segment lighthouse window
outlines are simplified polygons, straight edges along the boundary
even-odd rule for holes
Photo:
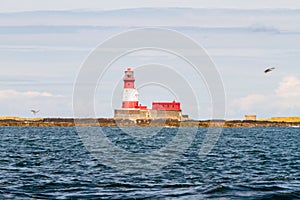
[[[132,78],[133,77],[133,73],[131,72],[127,72],[126,75],[127,78]]]

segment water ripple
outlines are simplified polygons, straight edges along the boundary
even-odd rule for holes
[[[78,136],[75,129],[70,127],[0,127],[0,199],[132,199],[142,199],[146,198],[163,199],[300,199],[300,133],[298,129],[280,128],[225,129],[212,152],[205,157],[198,158],[198,152],[207,129],[199,129],[197,136],[188,150],[176,161],[154,173],[130,174],[123,174],[107,166],[102,165],[101,161],[94,158],[85,148]],[[158,149],[175,136],[177,130],[171,129],[161,129],[159,134],[150,137],[144,140],[140,139],[135,139],[116,128],[105,128],[107,137],[118,147],[131,152],[145,153]],[[151,129],[139,129],[134,131],[151,131]]]

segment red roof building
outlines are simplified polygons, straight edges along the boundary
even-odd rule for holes
[[[180,103],[178,102],[172,101],[174,102],[152,102],[152,110],[172,110],[179,111],[181,110],[180,105]]]

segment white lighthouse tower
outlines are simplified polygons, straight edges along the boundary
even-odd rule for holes
[[[129,68],[125,71],[124,82],[124,87],[122,104],[122,108],[125,109],[137,109],[139,108],[138,103],[138,97],[139,95],[137,90],[135,89],[134,84],[135,80],[134,75],[134,73],[131,68]]]

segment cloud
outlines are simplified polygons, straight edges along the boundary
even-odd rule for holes
[[[248,28],[254,32],[266,32],[275,33],[279,34],[280,32],[281,31],[273,26],[268,26],[261,24],[256,23],[252,25]]]
[[[158,0],[147,1],[143,0],[119,0],[103,1],[100,3],[96,0],[89,0],[85,1],[77,0],[72,0],[71,4],[69,0],[45,0],[41,1],[31,0],[24,0],[21,2],[18,0],[1,0],[0,12],[9,12],[37,10],[55,10],[78,9],[99,9],[103,10],[120,9],[128,8],[149,7],[182,7],[205,8],[205,7],[212,8],[237,8],[241,9],[262,8],[298,8],[300,7],[298,2],[294,0],[267,0],[263,1],[259,0],[246,1],[228,0],[227,1],[213,0],[208,1],[206,0],[187,0],[183,1],[165,0],[164,1]]]
[[[14,51],[12,52],[19,51],[23,52],[38,51],[42,52],[47,51],[80,51],[87,52],[91,50],[91,48],[78,47],[66,46],[55,46],[37,45],[0,45],[0,50],[9,51]]]
[[[1,90],[0,93],[0,100],[8,99],[12,99],[21,98],[19,99],[28,98],[45,97],[57,98],[64,97],[61,95],[55,95],[47,92],[43,92],[31,91],[21,92],[14,90]]]
[[[243,97],[235,101],[235,105],[237,105],[241,110],[248,111],[252,109],[258,105],[259,104],[264,104],[267,100],[266,96],[264,95],[256,94],[252,94],[245,97]]]
[[[32,91],[28,91],[4,90],[0,90],[0,99],[1,111],[0,115],[4,115],[22,116],[27,117],[31,116],[30,109],[36,109],[41,110],[38,116],[70,116],[71,110],[70,101],[65,96],[61,95],[54,94],[47,92]]]
[[[293,76],[289,76],[284,78],[279,85],[278,89],[276,90],[276,94],[278,97],[285,98],[298,98],[299,101],[300,99],[300,80]]]
[[[244,114],[255,113],[255,114],[264,115],[264,113],[274,113],[278,114],[282,116],[293,115],[299,115],[300,109],[300,79],[294,76],[287,76],[289,77],[284,77],[275,90],[269,93],[265,94],[253,94],[234,100],[231,106],[231,110],[235,109],[239,111]],[[232,113],[234,112],[229,112]]]
[[[222,31],[222,28],[227,28],[230,30],[239,31],[264,32],[277,34],[283,31],[299,30],[298,22],[300,17],[299,9],[254,9],[250,10],[236,9],[217,9],[195,8],[163,8],[148,8],[126,9],[107,11],[100,10],[96,11],[86,10],[44,11],[21,12],[11,13],[0,13],[0,34],[17,34],[21,32],[25,34],[37,33],[42,34],[55,34],[59,33],[63,34],[80,32],[85,31],[92,32],[99,31],[103,31],[103,29],[118,30],[123,27],[125,28],[132,27],[143,27],[147,26],[154,27],[160,26],[171,27],[182,27],[190,29],[195,27],[202,28],[216,28]]]

